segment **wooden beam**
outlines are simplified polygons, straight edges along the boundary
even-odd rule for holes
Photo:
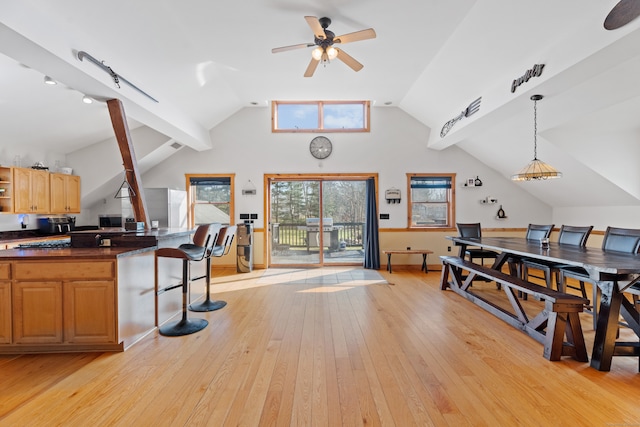
[[[146,211],[146,203],[140,177],[134,150],[127,123],[123,105],[119,99],[110,99],[107,103],[113,127],[121,154],[125,171],[126,180],[134,194],[130,195],[131,202],[136,222],[144,222],[145,228],[150,229],[150,222],[147,217]]]

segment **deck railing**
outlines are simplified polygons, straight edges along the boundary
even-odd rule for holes
[[[272,224],[272,241],[274,245],[293,247],[307,247],[308,231],[305,224],[283,223]],[[364,223],[360,222],[356,223],[338,223],[334,222],[333,227],[338,232],[338,241],[343,242],[348,247],[363,247]],[[325,242],[325,246],[328,246],[328,242]]]

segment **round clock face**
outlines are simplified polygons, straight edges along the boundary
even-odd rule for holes
[[[323,136],[318,136],[313,139],[310,144],[310,151],[313,156],[318,159],[325,159],[331,154],[332,150],[332,145],[331,141],[327,138]]]

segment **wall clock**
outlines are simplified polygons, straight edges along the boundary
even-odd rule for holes
[[[331,154],[332,150],[332,144],[330,140],[326,137],[322,136],[318,136],[313,138],[310,144],[309,148],[312,155],[317,159],[326,159]]]

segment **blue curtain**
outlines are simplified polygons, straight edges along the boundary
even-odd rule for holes
[[[380,269],[380,255],[378,229],[378,221],[376,204],[375,181],[373,177],[366,180],[366,220],[364,234],[364,268],[369,269]]]

